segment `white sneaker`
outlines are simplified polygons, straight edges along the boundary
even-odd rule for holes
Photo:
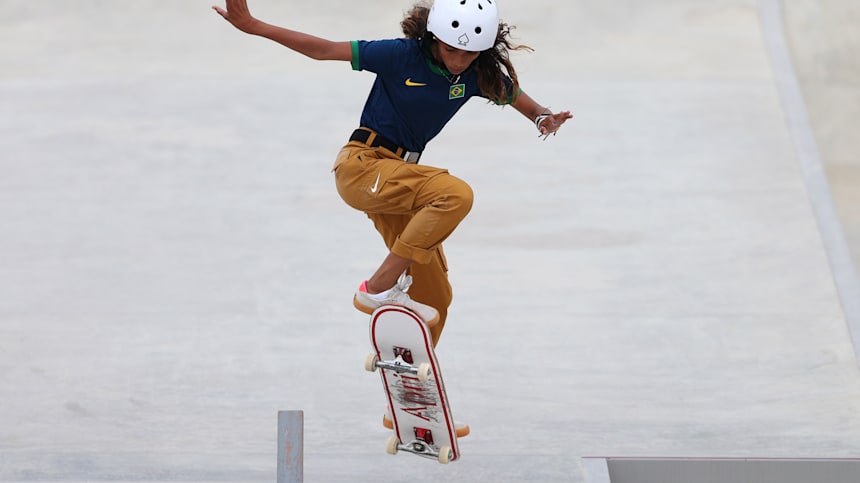
[[[439,313],[435,308],[412,300],[406,292],[412,283],[412,277],[408,275],[402,274],[393,288],[385,292],[378,294],[369,294],[366,290],[366,281],[361,284],[354,297],[354,305],[358,310],[371,315],[375,309],[383,305],[392,305],[401,306],[409,309],[416,313],[428,326],[434,326],[439,320]]]

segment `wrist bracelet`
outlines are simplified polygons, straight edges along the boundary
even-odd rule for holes
[[[543,121],[547,118],[552,116],[553,114],[546,113],[542,113],[535,118],[535,124],[536,128],[540,131],[540,126]]]

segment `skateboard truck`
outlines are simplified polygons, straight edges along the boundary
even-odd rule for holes
[[[423,440],[418,434],[421,428],[415,428],[416,435],[416,439],[407,444],[400,444],[399,440],[395,435],[388,438],[386,450],[390,455],[396,455],[398,451],[403,451],[429,458],[435,459],[442,464],[448,464],[453,456],[452,448],[448,446],[444,446],[440,447],[438,452],[433,449],[432,445],[432,435],[430,441]],[[431,432],[425,430],[427,435]]]
[[[425,382],[430,379],[431,371],[431,367],[429,363],[420,363],[417,367],[405,362],[399,355],[396,359],[389,361],[380,360],[377,354],[372,353],[367,356],[365,363],[365,369],[369,372],[374,372],[379,368],[392,371],[401,374],[405,373],[415,375],[421,382]]]

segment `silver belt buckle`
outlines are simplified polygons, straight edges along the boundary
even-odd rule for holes
[[[405,162],[413,164],[415,164],[419,161],[421,154],[420,152],[415,152],[407,151],[403,154],[402,158]]]

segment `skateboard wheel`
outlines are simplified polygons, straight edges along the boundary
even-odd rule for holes
[[[392,455],[396,455],[398,451],[399,439],[395,436],[390,436],[387,441],[386,448],[387,453]]]
[[[417,369],[417,376],[420,382],[425,382],[430,379],[431,371],[431,367],[429,363],[420,363]]]
[[[439,450],[438,461],[442,464],[448,464],[453,456],[453,452],[449,446],[442,446]]]
[[[379,361],[378,357],[375,353],[371,353],[366,357],[365,362],[365,369],[369,372],[375,372],[377,368],[376,365]]]

